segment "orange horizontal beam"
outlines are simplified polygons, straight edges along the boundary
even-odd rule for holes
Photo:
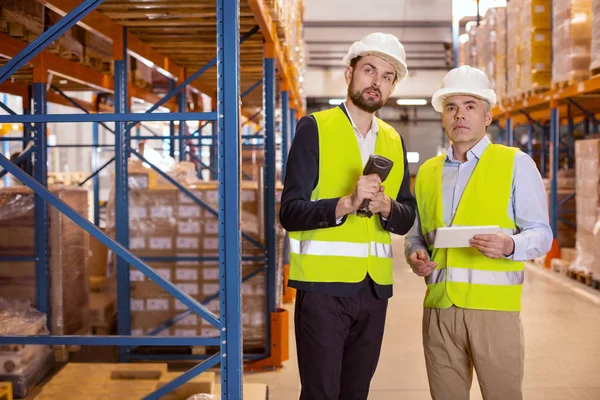
[[[0,84],[0,93],[5,93],[26,98],[28,97],[28,85],[8,82],[3,82],[5,83]],[[47,92],[47,101],[51,103],[72,107],[74,106],[63,97],[51,90]],[[76,102],[89,112],[95,112],[95,108],[93,104],[89,102],[87,102],[77,99]],[[103,111],[108,111],[106,110],[100,110]]]
[[[128,51],[132,56],[137,56],[145,59],[167,72],[176,78],[182,73],[183,68],[170,60],[162,54],[151,47],[129,32],[127,36],[128,45],[127,43]],[[98,11],[92,11],[77,24],[97,35],[113,41],[120,40],[122,36],[123,26],[110,19]],[[80,4],[81,0],[35,0],[59,14],[64,16]],[[214,95],[215,87],[203,82],[195,81],[194,84],[197,89],[209,95]]]
[[[282,83],[289,89],[290,95],[290,107],[296,109],[298,118],[302,116],[304,111],[301,108],[299,90],[298,85],[294,81],[295,78],[292,65],[288,65],[280,45],[275,24],[270,15],[264,0],[248,0],[248,4],[252,11],[265,40],[267,48],[271,46],[275,53],[275,58],[278,65],[278,71],[281,77]]]

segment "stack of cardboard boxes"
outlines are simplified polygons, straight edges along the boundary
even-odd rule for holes
[[[132,252],[146,261],[160,276],[169,281],[193,298],[200,301],[219,294],[219,227],[216,213],[219,203],[218,182],[199,182],[185,187],[207,207],[201,206],[183,192],[171,185],[150,185],[157,180],[149,176],[150,172],[130,173],[129,182],[130,189],[129,206],[130,223],[129,232],[129,245]],[[132,266],[130,271],[131,325],[133,335],[146,335],[161,325],[187,310],[186,306],[174,298]],[[265,274],[261,272],[242,284],[242,317],[244,346],[246,350],[264,348],[266,317]],[[259,242],[261,228],[259,222],[258,186],[256,182],[241,182],[241,229]],[[218,336],[218,331],[199,316],[192,314],[158,334],[164,336]],[[242,238],[242,256],[260,256],[261,252],[248,240]],[[241,267],[242,277],[260,268],[265,263],[254,261],[243,261]],[[220,314],[218,296],[205,306],[215,314]],[[282,291],[279,285],[277,289],[277,305]],[[113,225],[108,231],[114,236],[114,218]],[[280,231],[278,241],[284,241]],[[175,262],[168,259],[179,258]],[[282,279],[276,281],[281,285]],[[279,264],[278,273],[282,270]]]
[[[554,56],[552,67],[552,83],[572,83],[588,78],[590,73],[592,24],[592,0],[554,0],[552,4],[553,10],[552,40],[553,54],[561,56]]]
[[[506,95],[508,99],[513,99],[519,96],[521,92],[520,81],[521,70],[520,51],[520,39],[519,35],[520,27],[520,0],[513,0],[508,2],[506,7],[507,23],[507,53],[506,57],[508,78],[507,76],[507,91]]]
[[[575,158],[576,162],[577,218],[577,260],[572,264],[572,268],[578,272],[593,273],[596,280],[600,279],[600,251],[596,241],[600,239],[598,231],[599,211],[600,201],[599,197],[600,179],[600,139],[577,140]]]
[[[551,74],[551,0],[521,0],[520,17],[520,56],[521,70],[520,85],[523,92],[534,90],[539,91],[550,88]]]

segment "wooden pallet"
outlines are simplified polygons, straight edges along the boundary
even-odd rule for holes
[[[590,273],[575,271],[567,271],[567,276],[578,281],[579,282],[583,283],[588,286],[592,286],[592,274]]]

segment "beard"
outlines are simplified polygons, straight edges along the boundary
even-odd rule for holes
[[[348,96],[354,104],[360,109],[364,111],[369,113],[373,113],[382,108],[384,104],[384,100],[380,90],[372,87],[366,88],[361,91],[355,90],[353,78],[348,87]],[[379,100],[372,100],[366,93],[369,91],[373,91],[377,92],[379,96]]]

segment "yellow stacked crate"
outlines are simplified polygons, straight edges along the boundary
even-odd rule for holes
[[[551,76],[550,72],[551,62],[551,0],[521,0],[520,19],[520,63],[521,67],[520,88],[522,92],[542,90],[549,88]]]
[[[520,17],[520,0],[512,0],[507,5],[507,71],[508,75],[507,80],[507,98],[516,98],[520,93],[520,62],[519,58],[520,52],[520,41],[519,37]]]
[[[592,0],[554,0],[552,4],[553,8],[553,23],[552,38],[553,54],[557,56],[553,58],[552,79],[552,84],[573,83],[589,77],[592,28],[591,24],[592,6]]]

